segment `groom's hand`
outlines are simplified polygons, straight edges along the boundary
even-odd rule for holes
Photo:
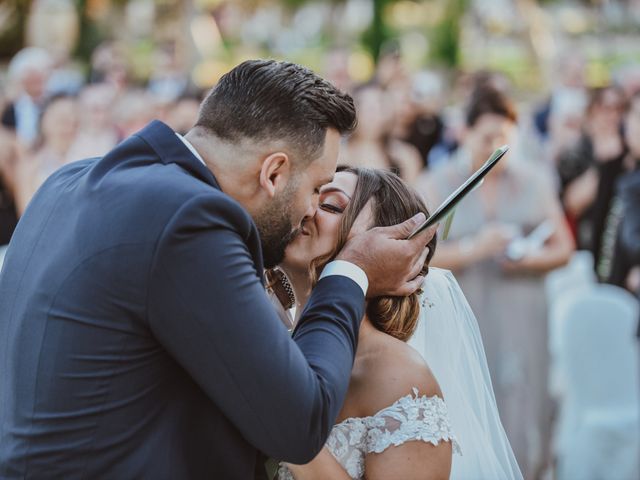
[[[408,296],[420,288],[424,280],[423,276],[419,275],[427,258],[428,252],[426,246],[433,237],[437,229],[437,225],[432,226],[409,240],[405,238],[425,220],[425,215],[420,213],[400,224],[389,227],[377,227],[355,234],[347,243],[338,255],[337,259],[351,262],[363,269],[367,276],[369,283],[367,297],[372,298],[380,296]]]

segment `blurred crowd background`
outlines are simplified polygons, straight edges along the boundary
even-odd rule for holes
[[[360,121],[354,134],[344,142],[340,162],[394,170],[426,197],[432,210],[499,146],[508,143],[512,148],[508,157],[457,210],[448,238],[440,243],[432,264],[453,270],[478,318],[502,420],[526,479],[640,479],[640,380],[637,331],[640,278],[640,0],[336,0],[330,1],[276,0],[2,0],[0,10],[0,245],[8,244],[18,220],[38,186],[56,169],[67,162],[101,155],[157,117],[182,134],[193,125],[201,99],[222,74],[246,58],[272,57],[305,64],[354,96]]]

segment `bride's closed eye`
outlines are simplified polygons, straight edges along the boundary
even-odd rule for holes
[[[335,213],[340,214],[344,212],[344,208],[338,207],[340,206],[333,205],[329,203],[320,203],[320,208],[331,213]]]
[[[331,185],[323,188],[320,193],[319,208],[329,213],[338,214],[342,214],[346,208],[351,198],[342,189]]]

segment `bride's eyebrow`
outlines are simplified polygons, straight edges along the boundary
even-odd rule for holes
[[[352,198],[341,189],[336,187],[325,187],[327,188],[322,188],[320,191],[321,194],[324,194],[336,192],[340,193],[347,197],[350,201],[351,199]]]

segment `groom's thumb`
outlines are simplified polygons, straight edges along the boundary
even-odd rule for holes
[[[424,213],[420,212],[404,222],[387,228],[390,238],[399,239],[405,239],[421,224],[427,219]]]

